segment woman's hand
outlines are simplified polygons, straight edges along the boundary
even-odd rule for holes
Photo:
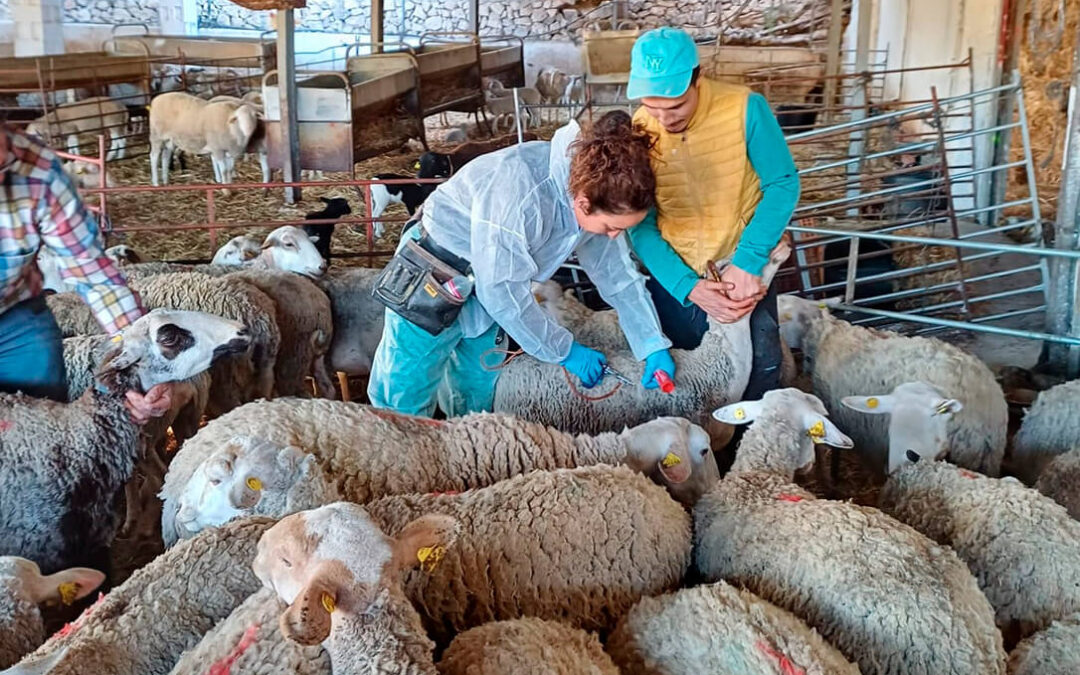
[[[601,352],[584,346],[574,341],[567,357],[561,362],[562,366],[578,377],[584,387],[591,388],[599,384],[603,377],[603,369],[606,364],[606,357]]]
[[[646,389],[653,389],[658,388],[660,384],[655,376],[656,371],[662,371],[668,375],[673,381],[676,367],[675,363],[668,349],[663,349],[655,352],[648,356],[645,362],[644,372],[641,382],[642,386]]]

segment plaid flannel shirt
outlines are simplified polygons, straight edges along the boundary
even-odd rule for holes
[[[8,148],[7,157],[0,166],[0,313],[41,293],[41,275],[36,263],[36,253],[42,245],[56,253],[61,278],[84,298],[107,333],[116,334],[144,313],[139,297],[128,288],[124,277],[104,253],[101,234],[95,219],[85,208],[69,175],[64,171],[58,158],[50,150],[24,135],[0,127]]]

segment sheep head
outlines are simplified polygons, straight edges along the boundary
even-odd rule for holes
[[[793,349],[803,349],[803,341],[814,322],[829,315],[827,307],[829,303],[805,299],[792,295],[785,295],[777,296],[777,306],[779,322],[779,328],[781,336],[788,346]]]
[[[440,515],[423,516],[406,525],[395,538],[384,534],[360,505],[338,502],[317,509],[287,516],[264,533],[258,545],[253,570],[262,583],[290,605],[279,621],[284,637],[304,645],[318,645],[329,637],[336,622],[375,619],[391,594],[401,594],[401,577],[408,569],[438,560],[456,540],[460,526],[454,518]]]
[[[245,351],[250,343],[250,338],[245,328],[239,323],[202,312],[156,309],[137,320],[112,339],[114,344],[104,357],[97,373],[97,379],[109,393],[118,394],[134,389],[145,392],[156,384],[188,379],[208,369],[216,357]]]
[[[940,459],[949,451],[949,424],[953,417],[963,409],[960,401],[947,397],[938,387],[921,381],[902,383],[894,388],[891,393],[869,396],[849,396],[842,399],[842,404],[850,409],[867,414],[890,414],[889,433],[888,473],[892,473],[903,466],[921,458]]]
[[[632,468],[648,476],[656,482],[665,486],[674,499],[687,506],[693,506],[701,496],[710,490],[719,479],[719,470],[711,448],[711,439],[705,430],[683,418],[663,417],[623,431],[620,436],[627,450],[625,463]]]
[[[302,229],[292,226],[282,226],[270,233],[262,244],[262,249],[268,257],[272,267],[316,278],[324,274],[328,265],[314,245],[318,238],[309,237]]]
[[[247,515],[266,515],[277,517],[320,506],[340,498],[336,488],[325,477],[314,455],[310,455],[297,448],[247,436],[236,436],[210,455],[196,468],[180,496],[177,518],[178,532],[189,536],[209,527],[218,527],[235,518]]]
[[[7,582],[13,581],[16,594],[34,604],[55,603],[70,605],[95,590],[105,579],[105,574],[93,569],[76,567],[62,570],[50,575],[43,575],[37,564],[24,558],[13,556],[0,556],[0,586],[12,587]]]
[[[211,262],[215,264],[238,266],[257,257],[261,249],[261,243],[256,239],[247,235],[241,235],[231,239],[216,252]]]

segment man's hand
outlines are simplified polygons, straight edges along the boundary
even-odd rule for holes
[[[702,280],[698,282],[690,293],[688,299],[703,310],[712,318],[722,323],[733,323],[752,309],[758,301],[754,298],[738,301],[731,299],[730,294],[734,289],[734,284],[721,278],[721,281]]]
[[[759,276],[750,274],[733,265],[729,265],[721,274],[721,281],[730,284],[730,288],[727,292],[727,296],[732,300],[738,302],[752,299],[756,302],[763,298],[767,291]]]
[[[173,392],[175,383],[163,383],[154,386],[144,395],[134,391],[127,391],[125,404],[133,420],[137,424],[142,425],[146,423],[152,418],[160,417],[172,407],[173,401]]]

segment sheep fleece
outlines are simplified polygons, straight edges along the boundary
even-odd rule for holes
[[[1010,654],[1008,664],[1008,675],[1075,675],[1080,672],[1080,612],[1062,620],[1054,622],[1049,627],[1020,643]]]
[[[465,631],[456,637],[444,654],[437,667],[439,675],[500,675],[526,673],[537,675],[619,675],[619,671],[605,652],[596,636],[560,623],[532,618],[495,622]]]
[[[1080,401],[1080,380],[1073,380],[1053,387],[1041,393],[1025,414],[1020,428],[1013,441],[1012,462],[1016,475],[1029,485],[1034,484],[1042,472],[1045,465],[1055,456],[1080,446],[1080,417],[1076,415],[1077,405]]]
[[[1050,461],[1043,469],[1036,484],[1036,490],[1049,497],[1066,508],[1071,517],[1080,521],[1080,449],[1075,449],[1060,455]]]
[[[967,568],[956,554],[877,510],[847,503],[815,499],[811,494],[775,475],[750,472],[727,477],[695,507],[695,563],[704,578],[737,584],[803,619],[859,666],[863,675],[983,675],[1004,673],[1004,655],[1001,636],[994,624],[992,609]]]
[[[383,498],[364,507],[385,532],[393,536],[410,521],[429,512],[455,516],[463,526],[459,538],[430,572],[412,571],[406,580],[406,592],[419,612],[431,637],[443,646],[460,631],[494,621],[530,616],[561,621],[584,630],[605,632],[642,597],[677,588],[688,566],[690,551],[689,515],[660,487],[626,467],[591,467],[532,473],[458,495],[406,495]]]

